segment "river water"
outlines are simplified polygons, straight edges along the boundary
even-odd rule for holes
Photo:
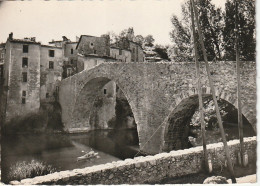
[[[6,163],[7,168],[8,167],[20,161],[30,161],[34,159],[45,162],[58,170],[69,170],[77,168],[82,168],[114,161],[121,160],[128,158],[133,158],[138,151],[139,145],[138,138],[136,130],[101,130],[99,131],[92,131],[87,133],[75,134],[57,134],[13,135],[9,135],[5,137],[2,137],[2,162]],[[77,157],[81,156],[92,149],[99,154],[100,158],[94,158],[89,161],[81,161],[77,162]]]

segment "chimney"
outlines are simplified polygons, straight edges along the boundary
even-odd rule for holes
[[[31,37],[31,41],[35,42],[36,41],[36,37]]]
[[[62,36],[63,40],[64,41],[68,41],[68,38],[66,36]]]
[[[9,35],[9,39],[12,40],[13,38],[13,33],[12,31]]]

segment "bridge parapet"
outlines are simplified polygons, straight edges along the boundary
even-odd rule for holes
[[[138,157],[131,159],[127,159],[123,161],[119,161],[85,168],[58,172],[43,176],[21,180],[20,182],[16,181],[11,182],[10,184],[23,185],[48,185],[53,184],[58,185],[77,184],[81,185],[86,184],[143,184],[152,183],[150,184],[158,183],[163,179],[183,176],[187,176],[191,174],[199,173],[202,171],[203,159],[203,151],[202,147],[197,147],[183,150],[173,151],[169,153],[162,153],[154,156]],[[217,143],[208,145],[208,153],[212,160],[213,170],[219,170],[225,163],[224,149],[222,143]],[[256,158],[256,137],[249,138],[245,138],[245,145],[248,155],[249,164],[255,164]],[[231,158],[233,165],[239,164],[238,163],[237,155],[239,151],[239,139],[227,142],[230,148]]]

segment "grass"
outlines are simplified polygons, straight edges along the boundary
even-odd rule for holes
[[[38,176],[44,175],[55,172],[57,170],[50,165],[46,165],[45,163],[35,160],[31,160],[31,162],[21,161],[23,162],[18,162],[10,167],[8,172],[7,179],[8,182],[15,180],[17,180],[19,181],[26,178],[32,178]]]

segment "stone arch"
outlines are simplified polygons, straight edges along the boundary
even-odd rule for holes
[[[138,136],[140,135],[139,133],[140,129],[139,122],[136,105],[134,103],[127,93],[122,85],[117,81],[109,77],[101,76],[97,77],[95,77],[86,82],[81,88],[76,95],[76,99],[74,103],[71,116],[72,116],[72,121],[73,125],[72,128],[75,128],[87,130],[91,129],[91,127],[89,121],[94,102],[96,98],[97,94],[97,92],[101,90],[108,82],[113,81],[114,81],[119,88],[123,93],[126,98],[127,102],[128,102],[134,117],[137,127]]]
[[[193,89],[191,89],[187,92],[183,92],[175,97],[175,101],[173,102],[171,106],[169,115],[165,118],[162,133],[162,142],[161,146],[160,151],[166,151],[173,150],[171,145],[169,144],[169,140],[175,140],[173,139],[167,139],[167,136],[171,135],[175,135],[173,134],[169,134],[169,132],[174,132],[174,130],[170,129],[170,124],[172,116],[177,114],[182,112],[180,111],[187,105],[190,107],[192,107],[190,112],[185,113],[189,115],[188,119],[192,119],[191,118],[195,111],[195,107],[198,107],[198,96],[197,91],[194,87]],[[228,92],[223,89],[216,89],[216,95],[218,100],[223,100],[228,103],[232,105],[237,109],[237,103],[236,94],[235,96]],[[256,133],[256,129],[255,125],[254,120],[250,120],[250,118],[254,118],[249,112],[245,112],[248,110],[247,104],[242,107],[242,113],[244,117],[248,120],[254,130],[255,134]],[[176,130],[175,133],[179,135],[184,133],[185,135],[185,131],[187,134],[187,128],[185,128],[185,126],[181,126],[183,127],[178,126],[178,122],[179,118],[177,118],[177,125],[172,127]],[[203,87],[202,89],[203,99],[209,98],[212,97],[211,91],[209,87]],[[184,143],[181,140],[176,143]],[[176,144],[180,146],[184,144]],[[194,103],[189,103],[189,102],[193,102]],[[191,110],[194,109],[194,111]]]

